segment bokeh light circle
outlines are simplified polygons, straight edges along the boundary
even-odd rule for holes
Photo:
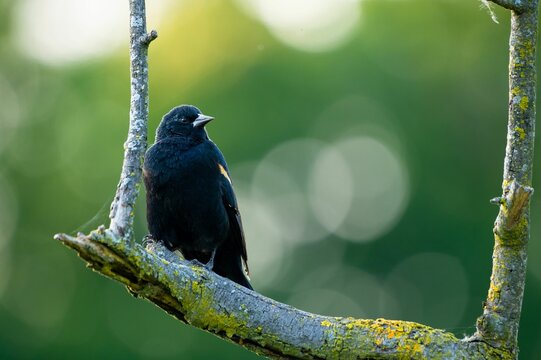
[[[281,235],[281,231],[276,226],[276,221],[273,216],[263,203],[257,201],[244,195],[246,193],[237,191],[238,200],[240,205],[244,231],[247,243],[248,257],[248,262],[251,280],[260,288],[268,286],[272,284],[280,273],[283,268],[284,258],[285,252],[288,247]]]
[[[48,64],[57,65],[102,56],[109,54],[125,41],[128,36],[129,3],[125,1],[96,0],[92,1],[50,0],[21,0],[16,2],[14,18],[15,27],[13,33],[17,44],[23,52],[31,57]],[[148,23],[155,25],[156,20],[164,13],[171,0],[154,0],[148,7]]]
[[[238,2],[247,12],[260,20],[275,37],[287,45],[300,50],[312,52],[320,52],[335,49],[344,43],[349,37],[355,28],[360,16],[359,1],[355,0],[276,0],[272,1],[262,0],[239,0]]]
[[[15,15],[15,34],[17,42],[23,51],[32,57],[51,64],[69,62],[86,58],[109,52],[121,43],[127,35],[127,27],[122,20],[128,12],[128,3],[124,2],[104,0],[98,0],[90,2],[63,0],[22,0],[17,3]]]
[[[306,138],[299,138],[282,143],[270,150],[257,166],[254,173],[252,184],[252,195],[254,199],[264,204],[276,221],[275,225],[280,232],[283,239],[289,243],[298,243],[318,240],[328,235],[328,230],[323,227],[310,207],[307,192],[309,177],[313,164],[317,156],[326,146],[323,142]]]
[[[401,140],[403,137],[400,130],[397,126],[398,121],[389,110],[389,107],[372,98],[366,96],[362,94],[353,93],[340,98],[323,110],[311,129],[311,133],[315,138],[331,141],[348,137],[361,136],[372,136],[383,140],[395,148],[401,148]]]
[[[296,241],[302,241],[306,225],[307,210],[305,205],[301,186],[295,182],[291,175],[285,170],[268,161],[263,160],[256,169],[254,176],[253,189],[252,195],[258,202],[264,203],[270,213],[270,216],[275,220],[277,228],[285,239]]]
[[[402,159],[388,146],[381,140],[366,136],[359,136],[339,140],[331,146],[315,139],[302,138],[288,141],[278,145],[263,158],[254,171],[251,195],[254,201],[264,205],[268,213],[267,218],[273,219],[282,239],[288,243],[300,243],[319,240],[333,233],[350,240],[359,241],[367,241],[375,239],[391,229],[401,216],[409,198],[409,178]]]
[[[331,232],[336,230],[342,223],[350,211],[354,189],[354,182],[349,165],[339,151],[333,147],[327,147],[319,152],[311,170],[308,187],[308,194],[311,208],[316,217],[323,226]]]
[[[356,241],[367,241],[372,240],[382,235],[391,229],[401,217],[409,198],[409,180],[405,165],[399,155],[382,141],[376,138],[365,136],[359,136],[338,141],[334,146],[335,150],[341,153],[350,168],[354,190],[349,212],[335,232],[342,237]]]

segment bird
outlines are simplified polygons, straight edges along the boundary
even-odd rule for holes
[[[223,155],[217,146],[208,136],[205,126],[215,118],[203,114],[198,108],[192,105],[179,105],[164,115],[156,131],[155,143],[146,151],[143,164],[143,177],[146,190],[147,216],[148,230],[152,239],[162,243],[171,251],[179,250],[186,260],[199,263],[218,274],[231,280],[249,289],[253,289],[248,279],[248,262],[245,237],[241,218],[229,170]]]

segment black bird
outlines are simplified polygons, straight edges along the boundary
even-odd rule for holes
[[[197,260],[218,274],[228,278],[247,288],[252,289],[246,276],[248,272],[246,247],[241,218],[226,162],[218,147],[210,140],[204,127],[214,117],[203,115],[199,109],[190,105],[183,105],[174,108],[163,117],[156,132],[155,144],[149,148],[145,155],[143,170],[144,181],[147,193],[147,222],[152,238],[163,243],[169,250],[180,250],[186,260]]]

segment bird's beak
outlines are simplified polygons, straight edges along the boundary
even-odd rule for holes
[[[193,127],[196,128],[201,128],[205,126],[206,124],[214,119],[214,117],[209,116],[201,114],[199,114],[199,115],[195,120],[193,123]]]

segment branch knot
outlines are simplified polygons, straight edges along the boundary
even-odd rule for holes
[[[158,37],[158,34],[156,30],[152,30],[151,32],[144,35],[140,38],[140,43],[145,46],[147,46],[154,40]]]
[[[502,198],[501,209],[505,214],[507,219],[506,218],[505,226],[507,230],[513,229],[519,222],[522,216],[529,205],[529,201],[534,191],[532,187],[526,186],[521,184],[514,179],[509,185],[504,188],[504,194]]]

